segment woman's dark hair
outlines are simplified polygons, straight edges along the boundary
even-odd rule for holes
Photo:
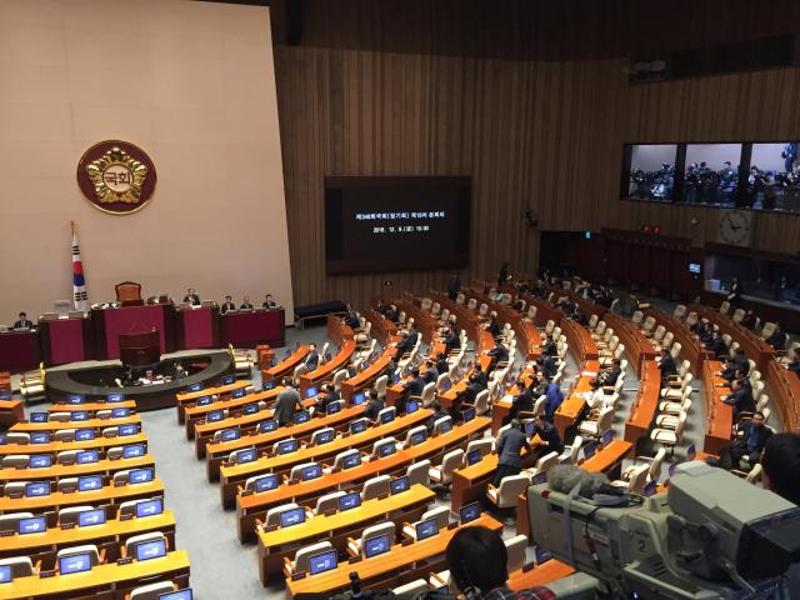
[[[453,537],[446,548],[446,559],[451,576],[459,590],[464,591],[470,588],[477,588],[484,594],[493,589],[504,585],[508,577],[507,566],[507,549],[500,535],[485,527],[475,526],[462,528]]]

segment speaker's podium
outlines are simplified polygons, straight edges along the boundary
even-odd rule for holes
[[[121,361],[124,366],[135,367],[144,367],[156,365],[160,362],[160,349],[161,343],[159,330],[154,329],[148,332],[118,334],[118,340],[119,352]]]

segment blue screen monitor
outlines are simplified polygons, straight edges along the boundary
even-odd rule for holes
[[[203,389],[203,384],[199,382],[197,383],[191,384],[188,388],[189,393],[190,392],[195,392],[199,391]]]
[[[279,518],[281,529],[303,523],[306,515],[304,507],[299,507],[280,512]]]
[[[301,480],[306,481],[318,478],[322,476],[322,469],[319,464],[315,464],[304,468],[301,472]]]
[[[689,272],[693,274],[700,274],[701,272],[701,265],[700,263],[690,262],[688,266]]]
[[[281,440],[283,441],[278,442],[277,449],[277,454],[285,454],[296,451],[299,446],[298,440],[294,439]]]
[[[47,468],[52,466],[52,456],[48,454],[39,454],[35,455],[30,455],[28,467],[31,468]]]
[[[10,400],[12,397],[12,392],[7,390],[0,390],[0,400]]]
[[[251,415],[257,413],[259,410],[259,405],[256,403],[249,403],[243,407],[243,414],[246,415]]]
[[[107,402],[110,403],[123,402],[124,398],[123,394],[117,393],[111,393],[113,394],[108,394],[106,398]]]
[[[535,557],[535,564],[539,565],[551,559],[551,553],[537,546],[536,545],[534,549]]]
[[[386,457],[395,453],[397,448],[393,442],[388,442],[383,444],[378,447],[378,455],[381,457]]]
[[[18,533],[21,535],[40,533],[46,532],[47,528],[46,517],[33,517],[31,518],[23,518],[18,521]]]
[[[136,503],[136,518],[144,518],[159,515],[163,513],[163,498],[154,498],[152,499],[143,501]]]
[[[476,416],[476,410],[473,408],[468,408],[462,411],[462,418],[465,423],[470,421],[473,420]]]
[[[441,388],[440,388],[442,392],[445,392],[449,390],[452,386],[452,381],[449,379],[445,379],[442,383]]]
[[[534,475],[530,482],[534,485],[544,484],[547,480],[547,474],[546,472],[542,472]]]
[[[166,556],[166,540],[162,539],[139,543],[135,547],[135,556],[137,561],[142,561],[160,558]]]
[[[137,434],[139,429],[137,424],[126,424],[118,426],[118,436],[124,436],[133,435]]]
[[[158,600],[193,600],[192,588],[186,588],[186,589],[159,595]]]
[[[356,467],[361,464],[361,457],[360,453],[355,452],[348,455],[343,458],[341,464],[343,469],[348,469]]]
[[[677,462],[669,465],[668,472],[670,479],[674,474],[676,469],[680,463],[681,462]]]
[[[269,382],[264,382],[262,385],[262,390],[264,391],[268,391],[274,389],[275,385],[275,381],[267,381]]]
[[[342,403],[337,401],[329,404],[326,408],[326,413],[329,415],[335,414],[341,411]]]
[[[401,374],[395,374],[391,379],[391,383],[394,384],[398,383],[401,379]]]
[[[352,422],[350,426],[350,434],[357,434],[363,432],[367,427],[367,423],[366,419],[359,419]]]
[[[390,491],[392,495],[403,492],[407,491],[410,487],[410,480],[408,476],[402,476],[392,480],[390,483]]]
[[[31,432],[30,437],[31,444],[46,444],[50,442],[50,432],[46,431],[39,432]]]
[[[453,422],[451,418],[446,419],[448,420],[442,422],[438,427],[438,433],[442,434],[451,431],[453,428]]]
[[[233,390],[231,393],[231,397],[234,399],[239,399],[245,397],[246,393],[246,389],[244,388],[240,388]]]
[[[601,441],[602,445],[605,446],[609,444],[612,441],[613,437],[613,431],[611,430],[607,430],[603,435]]]
[[[72,405],[82,404],[85,400],[85,396],[78,394],[68,394],[66,397],[66,403]]]
[[[364,392],[359,392],[352,397],[352,404],[356,406],[359,405],[363,404],[366,400],[366,396]]]
[[[366,558],[370,558],[376,556],[389,552],[391,548],[391,542],[389,534],[385,534],[364,540],[364,554]]]
[[[236,462],[239,464],[247,463],[256,461],[258,457],[258,451],[254,448],[248,448],[236,452]]]
[[[58,559],[58,570],[61,575],[65,575],[83,572],[91,570],[91,555],[87,552],[78,554],[63,556]]]
[[[419,522],[415,526],[416,540],[420,541],[428,538],[437,535],[439,531],[439,526],[436,518],[434,518]]]
[[[233,374],[229,374],[224,376],[221,378],[221,384],[224,385],[230,385],[234,383],[235,383],[236,379],[235,375]]]
[[[206,416],[206,422],[219,422],[225,418],[225,414],[223,410],[217,410],[209,412]]]
[[[655,481],[650,481],[644,486],[643,491],[643,496],[651,496],[655,495],[657,491],[657,487],[658,483]]]
[[[48,421],[48,412],[31,412],[30,415],[30,423],[44,423]]]
[[[0,567],[0,584],[9,583],[13,580],[11,565],[4,565]]]
[[[597,442],[589,442],[583,447],[584,457],[587,460],[595,454],[597,450]]]
[[[318,393],[318,387],[316,386],[311,386],[305,390],[305,397],[307,398],[311,398],[317,395]]]
[[[417,411],[419,407],[419,405],[417,401],[413,400],[409,400],[406,404],[405,409],[406,414],[411,414]]]
[[[7,438],[7,434],[3,433],[0,433],[0,445],[5,445],[8,443]]]
[[[78,527],[87,527],[101,525],[106,523],[106,514],[104,509],[95,509],[93,510],[89,510],[83,511],[78,514]]]
[[[473,465],[481,461],[483,455],[481,450],[478,448],[474,449],[467,453],[466,459],[467,465]]]
[[[101,489],[103,487],[102,476],[98,475],[91,476],[78,477],[78,489],[80,492],[93,491]]]
[[[293,416],[294,423],[299,424],[304,423],[310,420],[310,414],[306,411],[296,411]]]
[[[359,492],[351,492],[339,497],[338,502],[339,511],[345,511],[350,509],[355,508],[361,505],[361,496]]]
[[[99,461],[100,457],[99,451],[95,450],[89,450],[80,452],[76,456],[76,464],[86,464],[95,463]]]
[[[91,429],[77,429],[75,435],[75,441],[88,441],[96,439],[96,434],[95,430]]]
[[[410,435],[410,445],[414,446],[422,443],[426,441],[427,437],[427,430],[421,430]]]
[[[473,521],[479,518],[481,511],[479,502],[475,502],[465,505],[460,509],[459,514],[460,523],[463,524]]]
[[[258,429],[259,433],[265,433],[269,432],[274,431],[278,428],[278,423],[273,420],[269,419],[259,423]]]
[[[25,496],[30,497],[48,496],[50,493],[50,486],[49,482],[35,482],[26,484],[25,489]]]
[[[149,482],[153,480],[154,476],[153,469],[149,468],[142,469],[135,469],[131,470],[129,474],[128,479],[129,484],[137,484]]]
[[[146,453],[146,448],[144,444],[131,444],[123,447],[123,458],[131,458],[144,456]]]
[[[687,456],[688,461],[692,461],[695,459],[696,455],[696,446],[697,445],[693,444],[688,447],[686,452]]]
[[[271,474],[258,478],[255,482],[255,491],[259,493],[276,489],[279,485],[279,478],[277,474]]]
[[[111,418],[121,418],[126,417],[132,414],[132,410],[127,408],[112,408]]]
[[[309,557],[309,572],[311,576],[324,572],[336,569],[338,565],[337,552],[335,548]]]
[[[395,416],[395,411],[391,410],[388,410],[380,414],[380,423],[383,424],[389,423],[394,420]]]
[[[529,421],[525,423],[525,429],[526,435],[528,438],[532,438],[534,436],[535,432],[535,428],[536,426],[534,421]]]
[[[199,406],[205,406],[210,405],[213,401],[213,400],[212,396],[210,396],[206,395],[201,397],[196,400],[196,405]]]
[[[226,442],[239,439],[241,437],[241,433],[239,429],[235,428],[231,429],[226,429],[221,431],[220,437],[221,441]]]
[[[315,443],[318,445],[329,443],[335,438],[335,431],[331,430],[325,430],[318,434],[315,438]]]
[[[89,420],[90,415],[88,411],[75,411],[70,413],[70,421],[84,421]]]

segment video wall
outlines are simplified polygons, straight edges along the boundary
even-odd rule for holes
[[[659,144],[625,144],[623,150],[620,196],[624,199],[750,209],[781,212],[800,213],[800,142],[738,142]]]

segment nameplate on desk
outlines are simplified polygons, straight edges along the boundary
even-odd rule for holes
[[[533,562],[523,565],[522,570],[524,572],[529,572],[535,568],[536,566],[535,562]]]
[[[448,525],[447,529],[450,530],[458,528],[459,524],[460,523],[454,522],[450,522]]]
[[[118,559],[116,564],[119,566],[122,566],[133,563],[133,558],[131,557],[124,557]]]
[[[63,523],[59,526],[61,530],[66,530],[73,529],[76,527],[76,523],[72,522],[74,523]]]
[[[43,579],[46,578],[53,577],[57,574],[55,570],[43,570],[39,572],[39,577]]]
[[[127,484],[127,482],[117,480],[119,481],[114,481],[113,485],[118,488],[121,487],[125,487]]]
[[[118,518],[119,521],[126,521],[134,519],[134,515],[130,513],[125,513],[127,514],[120,514]]]
[[[291,577],[292,582],[293,581],[297,581],[303,579],[308,575],[305,571],[300,571],[302,572],[293,573]]]
[[[415,540],[412,538],[405,538],[401,543],[402,546],[407,546],[413,544]]]
[[[21,492],[12,492],[5,495],[10,499],[18,499],[23,497],[25,495]]]
[[[245,497],[253,495],[253,490],[245,490],[240,493],[241,498],[242,497]]]
[[[16,531],[12,530],[7,530],[3,531],[0,531],[0,537],[11,537],[15,535],[16,535]]]
[[[356,556],[349,559],[348,564],[354,564],[361,561],[363,557],[360,554]]]
[[[325,511],[323,511],[322,515],[328,517],[337,514],[338,510],[336,508],[332,508]]]
[[[271,532],[277,530],[278,528],[277,524],[272,523],[274,524],[265,525],[264,531],[269,532]]]

